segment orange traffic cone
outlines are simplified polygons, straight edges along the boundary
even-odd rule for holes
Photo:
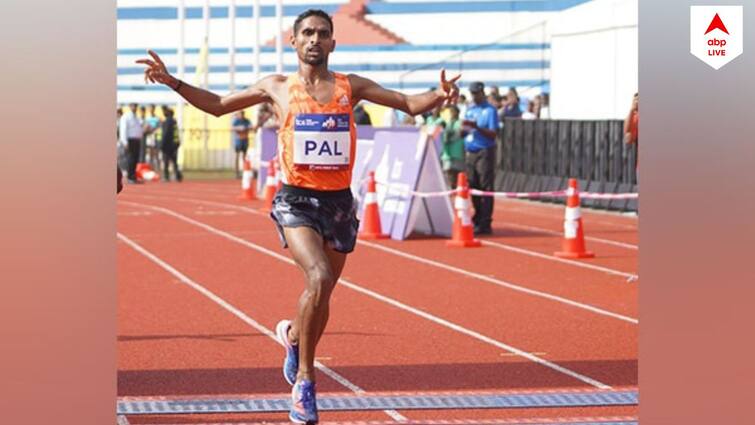
[[[245,158],[243,166],[242,183],[241,181],[242,189],[241,195],[237,198],[240,200],[252,200],[256,199],[256,183],[253,172],[251,168],[251,164],[249,160]]]
[[[260,210],[267,212],[271,212],[272,208],[273,199],[275,195],[277,190],[276,173],[276,164],[275,160],[271,160],[269,164],[270,164],[267,170],[267,174],[264,191],[264,207]]]
[[[159,174],[154,171],[149,163],[138,163],[136,169],[137,179],[147,181],[159,181],[160,177]]]
[[[481,246],[481,241],[474,239],[474,233],[470,210],[471,210],[471,205],[467,178],[466,173],[462,172],[458,174],[457,183],[457,192],[454,204],[455,212],[451,240],[445,242],[448,247],[477,247]]]
[[[384,239],[390,237],[386,234],[382,233],[379,210],[377,199],[375,176],[373,171],[369,172],[368,189],[364,199],[365,199],[365,207],[363,217],[363,225],[361,230],[358,235],[358,238],[363,239]]]
[[[564,227],[564,237],[562,243],[562,250],[553,254],[558,257],[569,258],[590,258],[594,257],[594,253],[586,251],[583,230],[583,226],[580,209],[580,201],[577,180],[572,178],[569,181],[569,186],[567,190],[567,200],[565,212]]]

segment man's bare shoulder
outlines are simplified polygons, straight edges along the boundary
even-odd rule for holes
[[[260,88],[267,89],[275,89],[279,88],[286,83],[287,79],[285,75],[278,74],[274,74],[265,77],[259,80],[255,85]]]
[[[366,83],[370,82],[370,80],[357,74],[350,73],[346,75],[349,81],[349,82],[352,86],[357,85],[363,85]]]

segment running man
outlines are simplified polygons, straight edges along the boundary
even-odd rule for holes
[[[286,381],[292,385],[292,406],[288,418],[297,423],[317,423],[318,417],[315,395],[315,349],[328,321],[330,296],[343,270],[347,254],[353,251],[356,241],[358,222],[350,186],[356,146],[356,130],[352,109],[359,101],[364,100],[401,110],[411,115],[417,115],[440,105],[454,103],[458,95],[458,88],[455,83],[461,75],[446,81],[444,70],[440,74],[440,88],[417,95],[407,95],[384,88],[370,80],[353,74],[345,75],[328,70],[328,58],[336,46],[332,19],[325,11],[309,9],[296,17],[290,42],[298,57],[298,71],[290,76],[274,75],[266,77],[243,91],[222,96],[194,87],[170,75],[158,55],[149,50],[150,58],[136,61],[145,65],[145,81],[166,84],[194,106],[215,116],[219,116],[265,102],[272,104],[281,124],[278,141],[278,156],[284,185],[274,199],[271,216],[275,223],[283,246],[289,248],[293,258],[305,276],[305,288],[298,301],[298,311],[293,321],[283,320],[276,326],[276,333],[286,349],[283,371]]]

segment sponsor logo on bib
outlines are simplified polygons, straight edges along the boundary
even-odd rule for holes
[[[350,126],[350,114],[300,114],[295,117],[294,124],[294,167],[299,169],[322,170],[337,170],[348,169],[350,162],[350,145],[351,141]]]

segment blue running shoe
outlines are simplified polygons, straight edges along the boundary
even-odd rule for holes
[[[288,320],[281,320],[276,327],[276,335],[278,339],[284,346],[286,350],[286,355],[283,367],[283,374],[285,379],[290,385],[294,385],[298,373],[299,355],[298,345],[292,345],[288,339],[288,332],[292,322]]]
[[[292,422],[300,424],[305,424],[309,425],[318,423],[318,415],[316,401],[315,385],[312,381],[306,380],[302,380],[294,384],[292,391],[292,401],[289,418]]]

